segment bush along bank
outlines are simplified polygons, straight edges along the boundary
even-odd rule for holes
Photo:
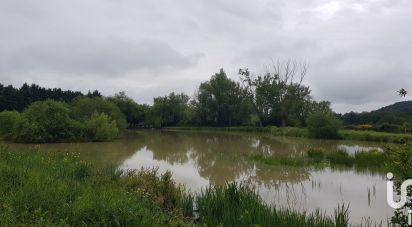
[[[80,97],[69,104],[62,102],[50,100],[34,102],[21,113],[14,111],[6,111],[0,112],[0,139],[23,143],[43,143],[66,142],[95,141],[109,141],[115,139],[125,127],[125,122],[124,117],[116,105],[102,98],[94,98]]]

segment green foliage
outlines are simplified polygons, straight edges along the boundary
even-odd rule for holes
[[[385,166],[393,160],[388,157],[388,151],[369,150],[369,151],[356,152],[352,155],[347,153],[347,152],[339,150],[335,152],[330,152],[325,155],[326,160],[333,166],[336,165],[346,166],[350,167],[354,167],[359,170],[366,169],[372,171],[384,172],[387,168]]]
[[[347,140],[356,140],[373,141],[382,142],[399,143],[403,143],[412,141],[412,135],[408,134],[392,133],[383,132],[367,131],[345,130],[341,130],[339,133],[340,137]]]
[[[20,115],[16,112],[4,112],[0,113],[0,121],[5,121],[3,129],[8,134],[4,134],[4,138],[18,142],[29,143],[64,142],[87,141],[107,141],[116,138],[119,133],[116,121],[112,120],[110,116],[104,113],[94,112],[88,117],[73,119],[74,115],[68,104],[51,100],[34,102]]]
[[[394,173],[394,183],[397,189],[398,196],[400,196],[400,189],[399,191],[400,186],[403,181],[408,179],[412,179],[412,144],[405,144],[394,146],[389,146],[386,148],[388,157],[391,161],[387,163],[387,171]],[[399,224],[395,226],[408,226],[407,222],[408,218],[408,215],[406,211],[412,209],[412,204],[409,200],[406,204],[404,208],[399,209],[395,211],[394,215],[391,219],[391,223]],[[409,186],[407,193],[409,199],[412,195],[412,190]]]
[[[339,151],[329,153],[327,154],[326,159],[333,165],[339,165],[352,166],[356,160],[355,160],[354,156],[349,155],[348,153],[344,151],[338,150]]]
[[[217,73],[208,81],[204,82],[200,85],[195,99],[193,103],[195,114],[195,120],[199,125],[218,126],[232,126],[241,125],[249,121],[250,116],[252,112],[250,100],[246,90],[240,86],[240,84],[235,82],[227,77],[226,73],[221,69],[219,73]]]
[[[412,179],[412,145],[411,143],[407,143],[405,144],[393,146],[387,146],[386,150],[391,161],[388,165],[388,170],[394,174],[396,180],[401,180]]]
[[[45,101],[40,101],[32,104],[23,112],[21,121],[16,128],[13,137],[17,142],[35,143],[54,142],[59,142],[74,141],[83,137],[83,129],[80,123],[74,120],[70,117],[71,111],[66,103],[50,100]]]
[[[113,120],[107,115],[103,113],[100,113],[94,112],[86,123],[86,127],[89,132],[90,138],[94,141],[109,141],[117,137],[119,131],[116,125],[116,122]]]
[[[287,61],[283,63],[278,63],[274,67],[274,72],[256,76],[252,76],[248,69],[240,69],[239,73],[244,81],[255,110],[260,120],[260,124],[264,126],[270,125],[283,126],[304,126],[308,114],[314,111],[330,111],[329,102],[315,102],[310,95],[310,87],[302,85],[302,81],[306,72],[306,66],[301,67],[301,72],[297,72],[299,68],[296,62],[291,61]],[[300,74],[298,79],[296,73]]]
[[[202,191],[200,195],[195,195],[193,199],[197,204],[200,215],[200,224],[203,226],[294,226],[298,227],[303,226],[348,226],[349,212],[347,207],[343,206],[338,208],[335,212],[334,218],[323,215],[319,211],[311,214],[299,213],[289,210],[280,210],[269,206],[265,204],[253,189],[245,185],[234,183],[229,183],[224,186],[211,186]]]
[[[156,169],[143,169],[139,171],[132,171],[122,172],[115,168],[97,167],[83,161],[75,154],[45,152],[36,150],[19,150],[0,147],[0,203],[2,207],[0,211],[0,226],[7,226],[150,226],[192,226],[194,208],[192,204],[196,203],[200,214],[200,224],[210,226],[253,226],[254,224],[262,226],[348,226],[348,208],[343,206],[336,209],[334,216],[330,217],[323,215],[320,211],[310,214],[287,210],[282,210],[266,205],[253,189],[246,186],[233,183],[222,186],[210,186],[197,195],[185,194],[173,181],[169,171],[159,176]]]
[[[159,177],[155,171],[146,171],[130,172],[124,175],[114,168],[98,168],[80,160],[78,156],[73,154],[53,153],[42,152],[35,150],[12,150],[0,147],[0,202],[1,206],[0,213],[0,226],[7,226],[189,226],[188,222],[183,217],[177,204],[167,202],[167,206],[160,205],[162,201],[180,201],[179,189],[175,187],[175,183],[170,178],[170,174],[166,174]]]
[[[398,102],[393,104],[374,111],[369,112],[365,112],[359,113],[351,112],[341,115],[341,120],[342,119],[345,125],[351,125],[370,124],[374,125],[373,130],[387,132],[398,132],[411,133],[411,127],[405,127],[404,123],[409,124],[412,122],[412,101],[405,101],[403,102]]]
[[[318,163],[322,162],[325,156],[325,151],[321,149],[317,149],[311,148],[307,150],[307,154],[309,158],[313,160],[314,162]]]
[[[191,127],[185,126],[183,127],[168,127],[167,130],[182,130],[211,131],[239,132],[267,133],[276,136],[306,137],[309,137],[308,129],[304,128],[290,127],[278,127],[274,126],[266,127],[242,126],[236,127]],[[412,135],[406,134],[387,133],[383,132],[367,131],[343,130],[339,130],[339,138],[346,140],[372,141],[381,142],[399,143],[412,142]]]
[[[317,112],[313,112],[315,113],[310,114],[306,122],[308,130],[310,136],[316,138],[337,138],[339,137],[338,132],[341,126],[340,122],[334,116],[329,113]]]
[[[163,174],[159,177],[156,169],[146,169],[139,171],[131,170],[124,172],[119,182],[127,191],[134,191],[142,193],[146,198],[151,200],[161,207],[163,209],[170,211],[172,211],[177,208],[180,204],[182,189],[176,186],[174,181],[173,181],[171,172],[167,172]]]
[[[270,132],[272,135],[279,136],[283,136],[300,137],[308,137],[308,133],[307,129],[294,127],[281,127],[271,126],[270,128]]]
[[[380,151],[374,150],[357,152],[351,155],[344,151],[339,150],[337,151],[326,151],[322,149],[314,148],[310,148],[306,151],[307,157],[294,157],[270,156],[266,156],[259,154],[251,155],[247,156],[248,159],[265,165],[276,166],[301,167],[312,167],[321,168],[330,166],[331,167],[337,167],[341,166],[348,167],[353,167],[357,170],[366,170],[374,172],[383,172],[387,170],[387,167],[394,159],[389,156],[390,151]]]
[[[4,112],[0,112],[0,138],[10,139],[12,136],[14,131],[18,124],[20,124],[21,118],[21,116],[19,112],[15,111],[2,111]]]
[[[113,97],[109,97],[108,100],[116,104],[124,115],[128,124],[128,127],[131,128],[141,127],[145,125],[145,117],[150,108],[148,105],[140,105],[130,98],[126,96],[125,92],[121,92],[117,94],[116,93]]]
[[[188,121],[188,105],[189,97],[183,93],[179,94],[171,93],[167,96],[163,97],[158,97],[154,98],[154,102],[151,114],[155,116],[153,125],[158,124],[157,119],[160,119],[160,126],[174,126],[184,124]]]
[[[145,123],[149,126],[153,128],[159,128],[161,127],[161,123],[162,121],[161,117],[156,115],[152,114],[153,111],[151,110],[146,114],[145,119]]]
[[[103,113],[111,117],[111,119],[115,120],[119,131],[123,131],[126,128],[127,124],[125,117],[117,105],[108,99],[103,98],[99,97],[92,98],[88,97],[79,97],[74,100],[71,104],[72,113],[74,117],[80,121],[85,121],[90,118],[90,117],[94,112]]]
[[[77,91],[73,91],[69,90],[65,91],[59,88],[47,89],[35,84],[28,85],[26,82],[20,88],[16,88],[11,85],[5,86],[0,83],[0,111],[9,110],[23,111],[26,108],[32,103],[38,101],[43,101],[49,99],[59,101],[70,102],[75,98],[79,96],[84,96],[85,94]],[[101,95],[97,90],[92,93],[88,92],[87,96],[94,97],[100,97]]]
[[[283,157],[273,156],[265,156],[260,154],[256,154],[254,155],[250,155],[248,158],[253,161],[268,165],[275,166],[281,166],[300,167],[307,166],[311,164],[306,161],[306,160],[298,158]]]

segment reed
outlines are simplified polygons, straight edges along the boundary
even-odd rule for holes
[[[300,158],[281,157],[275,156],[266,156],[259,154],[254,154],[256,155],[252,155],[248,156],[248,159],[253,161],[272,166],[283,166],[298,167],[302,167],[307,166],[313,164],[308,160],[307,160]]]
[[[236,183],[228,183],[223,186],[211,186],[205,189],[199,194],[194,196],[194,199],[199,208],[200,217],[199,222],[202,226],[300,226],[321,226],[325,227],[330,226],[348,226],[349,214],[349,208],[343,205],[336,209],[333,216],[328,216],[319,211],[312,213],[301,212],[301,213],[285,209],[279,209],[265,204],[253,189],[245,185]]]

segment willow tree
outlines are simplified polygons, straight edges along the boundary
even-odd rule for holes
[[[252,100],[254,108],[259,118],[261,125],[276,125],[280,126],[295,125],[303,125],[312,108],[318,108],[311,96],[309,87],[302,84],[308,69],[305,64],[300,64],[292,60],[274,63],[272,69],[263,75],[252,75],[248,69],[240,69],[239,72],[248,92],[249,96]]]

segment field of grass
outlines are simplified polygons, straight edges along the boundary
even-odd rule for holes
[[[261,133],[265,133],[277,136],[304,137],[310,137],[307,128],[289,127],[277,127],[273,126],[265,127],[241,126],[243,127],[169,127],[164,130],[176,130],[199,131],[212,131],[235,132],[244,132]],[[412,142],[412,134],[389,133],[385,132],[367,131],[345,130],[340,130],[339,135],[340,139],[348,140],[371,141],[381,142],[396,143],[401,143]]]
[[[195,223],[194,204],[197,204],[197,211],[200,216],[197,222],[202,226],[348,226],[348,210],[345,206],[337,209],[333,217],[328,217],[319,212],[311,214],[286,210],[282,210],[266,205],[254,191],[248,187],[232,183],[225,186],[210,186],[201,193],[196,195],[188,194],[175,184],[170,173],[159,175],[155,169],[122,172],[113,167],[96,167],[83,161],[76,154],[43,152],[35,149],[13,149],[0,146],[0,226],[7,226],[185,226],[191,226]]]

